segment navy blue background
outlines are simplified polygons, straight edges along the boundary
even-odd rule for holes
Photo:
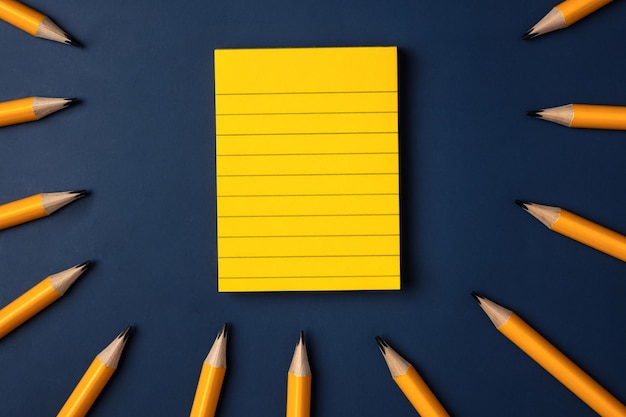
[[[0,413],[4,416],[55,416],[93,358],[129,323],[137,327],[118,370],[90,412],[91,416],[186,416],[189,412],[202,362],[224,320],[231,324],[227,372],[217,416],[284,416],[287,371],[300,328],[306,333],[314,378],[312,416],[413,416],[414,410],[395,385],[373,339],[380,334],[416,367],[450,413],[459,416],[591,416],[596,414],[498,332],[469,295],[473,289],[517,312],[619,399],[626,402],[625,267],[622,262],[551,232],[514,204],[515,199],[560,206],[625,234],[626,133],[569,129],[526,117],[525,111],[571,103],[626,104],[626,57],[621,44],[626,35],[626,4],[617,1],[571,27],[527,42],[520,36],[556,4],[551,1],[318,0],[128,1],[31,0],[28,4],[42,11],[86,45],[81,49],[35,38],[0,22],[0,101],[30,96],[79,97],[84,103],[37,122],[0,128],[0,203],[42,192],[89,189],[92,195],[47,218],[0,232],[0,305],[5,305],[45,277],[89,259],[95,266],[59,301],[0,341]],[[218,294],[216,290],[213,51],[217,48],[356,46],[393,45],[399,46],[403,288],[394,292]]]

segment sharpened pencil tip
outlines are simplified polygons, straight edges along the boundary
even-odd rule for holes
[[[133,327],[129,325],[118,335],[118,338],[121,338],[125,340],[123,341],[127,341],[130,336],[131,332],[132,334]]]
[[[534,32],[534,27],[530,29],[522,36],[523,41],[524,40],[534,39],[541,34],[537,32]]]
[[[218,338],[221,337],[222,337],[226,338],[228,334],[228,323],[225,322],[222,327],[219,334],[218,333]]]
[[[299,336],[298,345],[300,344],[305,345],[304,334],[303,330],[300,330]]]
[[[80,99],[76,98],[65,98],[66,101],[64,105],[64,108],[70,107],[81,102]]]
[[[523,201],[519,200],[515,200],[515,203],[519,206],[526,210],[528,210],[527,203]]]
[[[83,272],[87,270],[89,268],[92,263],[93,262],[88,260],[76,266],[77,269],[81,269],[81,272]]]
[[[65,33],[65,35],[67,39],[65,42],[67,44],[73,46],[79,47],[83,47],[83,44],[71,36],[67,33]]]
[[[526,115],[537,118],[542,118],[542,110],[532,110],[526,112]]]
[[[471,294],[475,300],[480,304],[481,304],[481,300],[483,297],[479,295],[479,294],[474,291],[473,290]]]
[[[72,191],[68,193],[70,194],[74,194],[74,200],[76,200],[84,197],[88,195],[90,191],[86,190],[78,190],[76,191]]]
[[[384,354],[385,352],[386,347],[388,347],[388,345],[381,337],[377,336],[376,335],[375,339],[382,353]]]

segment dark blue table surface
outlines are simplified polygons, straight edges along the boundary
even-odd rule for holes
[[[80,97],[84,103],[38,122],[0,128],[0,203],[42,192],[89,188],[92,194],[50,217],[0,232],[0,305],[4,305],[48,275],[91,258],[95,265],[62,299],[0,341],[0,416],[55,416],[94,356],[129,323],[137,327],[117,372],[92,409],[90,416],[183,416],[189,413],[201,364],[224,320],[231,324],[228,367],[217,416],[284,416],[287,371],[300,328],[306,332],[314,377],[312,416],[412,416],[416,413],[393,382],[373,338],[380,334],[417,368],[452,416],[594,416],[594,412],[495,330],[469,294],[473,289],[517,312],[613,394],[626,402],[625,265],[620,261],[551,232],[514,204],[515,198],[561,206],[625,234],[626,133],[569,129],[526,117],[526,110],[572,103],[626,104],[626,60],[621,41],[626,37],[625,2],[615,2],[570,28],[527,42],[520,36],[556,4],[548,0],[507,2],[330,0],[126,1],[31,0],[29,4],[43,12],[86,45],[81,49],[34,38],[0,21],[0,101],[29,96]],[[220,48],[355,46],[398,45],[399,56],[402,223],[402,291],[394,292],[219,294],[216,290],[215,171],[213,49]]]

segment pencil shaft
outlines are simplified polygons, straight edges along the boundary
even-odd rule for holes
[[[550,229],[614,257],[626,262],[626,237],[620,234],[581,217],[561,208],[560,215]]]
[[[567,0],[554,7],[562,13],[565,20],[566,25],[569,26],[585,17],[611,2],[613,0]]]
[[[310,417],[310,411],[311,375],[303,376],[297,376],[289,372],[288,377],[287,402],[286,411],[286,417]]]
[[[190,414],[190,417],[213,417],[215,414],[226,369],[224,368],[216,367],[204,362],[202,369]]]
[[[540,365],[563,384],[601,416],[626,416],[626,407],[549,342],[514,313],[513,312],[507,322],[497,328],[502,333]]]
[[[20,224],[41,218],[48,215],[42,204],[42,194],[38,194],[33,196],[28,197],[12,202],[0,205],[0,229],[5,229]]]
[[[0,18],[10,24],[36,37],[41,22],[45,19],[45,15],[25,5],[13,0],[0,0]]]
[[[56,300],[62,296],[56,291],[51,283],[50,278],[46,278],[6,306],[0,312],[0,339],[45,308]]]
[[[573,104],[573,116],[569,127],[576,128],[612,129],[615,130],[626,130],[626,107],[620,106],[592,105],[582,104]]]
[[[22,123],[37,120],[37,117],[33,108],[34,97],[30,97],[4,102],[0,102],[0,126],[4,126]]]
[[[394,378],[394,380],[421,417],[449,417],[449,415],[422,378],[412,365],[406,373]]]
[[[115,371],[115,368],[106,366],[97,356],[79,382],[56,417],[81,417],[85,416]]]

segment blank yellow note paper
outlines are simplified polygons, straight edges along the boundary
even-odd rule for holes
[[[217,191],[218,287],[221,292],[354,290],[400,289],[397,51],[395,47],[354,47],[348,48],[251,49],[215,50],[216,159]]]

